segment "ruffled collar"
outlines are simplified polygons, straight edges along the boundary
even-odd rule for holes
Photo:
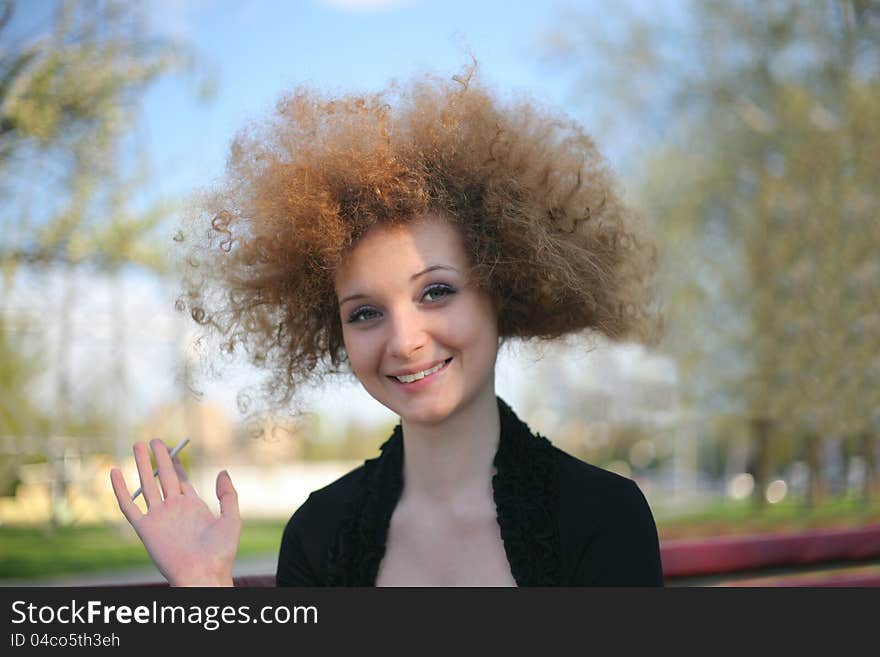
[[[500,443],[493,462],[496,469],[492,484],[498,522],[512,574],[518,586],[552,586],[561,583],[561,552],[557,518],[559,503],[558,464],[551,443],[542,436],[532,433],[505,402],[498,397],[501,430]],[[391,518],[403,488],[403,430],[399,424],[380,449],[380,455],[365,462],[361,494],[352,500],[329,555],[326,585],[331,586],[374,586],[384,554]]]

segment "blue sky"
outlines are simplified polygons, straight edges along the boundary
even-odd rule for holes
[[[206,69],[212,72],[218,86],[212,103],[196,103],[191,78],[162,81],[151,91],[145,108],[143,129],[165,192],[181,193],[222,172],[227,147],[236,132],[250,120],[266,115],[282,94],[303,83],[334,93],[379,90],[395,78],[404,79],[421,70],[451,76],[470,63],[470,52],[478,59],[480,77],[503,95],[525,93],[576,115],[576,109],[566,105],[568,82],[541,62],[537,43],[543,31],[558,25],[565,7],[576,6],[588,12],[595,2],[527,1],[395,0],[301,0],[289,2],[203,2],[176,0],[157,0],[146,5],[153,30],[191,44]]]

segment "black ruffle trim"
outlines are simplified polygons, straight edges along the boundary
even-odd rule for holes
[[[501,440],[493,462],[496,469],[492,484],[501,534],[513,577],[519,586],[552,586],[561,583],[561,552],[557,518],[559,505],[558,463],[551,444],[546,438],[532,433],[505,402],[498,398],[501,427]],[[360,495],[351,501],[328,559],[327,586],[373,586],[384,554],[391,517],[402,493],[403,441],[402,430],[399,424],[383,446],[379,457],[365,461]]]
[[[510,407],[498,398],[502,437],[494,462],[497,471],[492,480],[493,491],[501,534],[513,576],[519,586],[553,586],[560,584],[561,570],[561,552],[558,524],[559,497],[558,462],[551,443],[543,436],[531,432],[528,426],[517,417]]]
[[[374,586],[381,560],[384,556],[390,520],[402,492],[403,482],[402,472],[403,452],[402,427],[397,425],[390,438],[380,447],[381,455],[365,462],[360,495],[351,501],[329,556],[326,585],[331,586],[355,587]]]

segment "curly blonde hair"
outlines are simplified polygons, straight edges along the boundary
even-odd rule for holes
[[[270,119],[244,129],[233,142],[224,179],[203,195],[190,225],[184,293],[177,307],[187,308],[195,321],[220,333],[226,351],[243,348],[253,363],[269,371],[265,389],[277,404],[289,401],[299,385],[345,369],[346,357],[334,284],[335,271],[359,238],[376,223],[406,222],[430,212],[443,214],[459,228],[471,265],[473,282],[489,293],[497,308],[500,337],[550,339],[583,331],[596,332],[614,340],[647,338],[654,325],[650,282],[654,263],[652,248],[637,236],[633,214],[620,201],[611,172],[592,140],[577,124],[522,100],[505,107],[470,74],[447,81],[425,75],[377,94],[354,94],[336,98],[302,87],[282,99]]]

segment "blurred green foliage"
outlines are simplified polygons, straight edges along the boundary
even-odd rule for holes
[[[793,532],[811,530],[872,526],[880,523],[880,500],[866,506],[860,496],[842,495],[827,498],[821,506],[806,510],[798,499],[789,498],[757,512],[751,500],[727,500],[723,502],[710,504],[697,511],[669,516],[657,514],[656,520],[660,539],[692,538],[728,535],[744,535],[777,532]]]
[[[74,573],[96,572],[138,566],[147,566],[152,563],[143,545],[131,529],[126,527],[124,533],[107,526],[72,526],[58,528],[51,532],[43,528],[17,527],[0,527],[0,543],[3,547],[0,557],[0,579],[36,579]],[[245,556],[277,553],[286,520],[245,520],[238,555]]]
[[[164,270],[167,249],[159,246],[155,230],[173,207],[167,199],[142,200],[138,205],[131,202],[147,181],[144,163],[134,161],[122,142],[135,126],[144,94],[155,81],[171,73],[194,69],[194,58],[179,44],[149,36],[137,6],[116,0],[97,0],[90,2],[58,2],[52,22],[42,25],[31,35],[9,35],[14,13],[27,7],[5,0],[0,3],[0,34],[9,44],[0,53],[0,189],[11,202],[0,215],[4,228],[0,242],[0,258],[7,287],[16,268],[22,265],[43,266],[54,263],[88,263],[110,269],[129,263]]]

